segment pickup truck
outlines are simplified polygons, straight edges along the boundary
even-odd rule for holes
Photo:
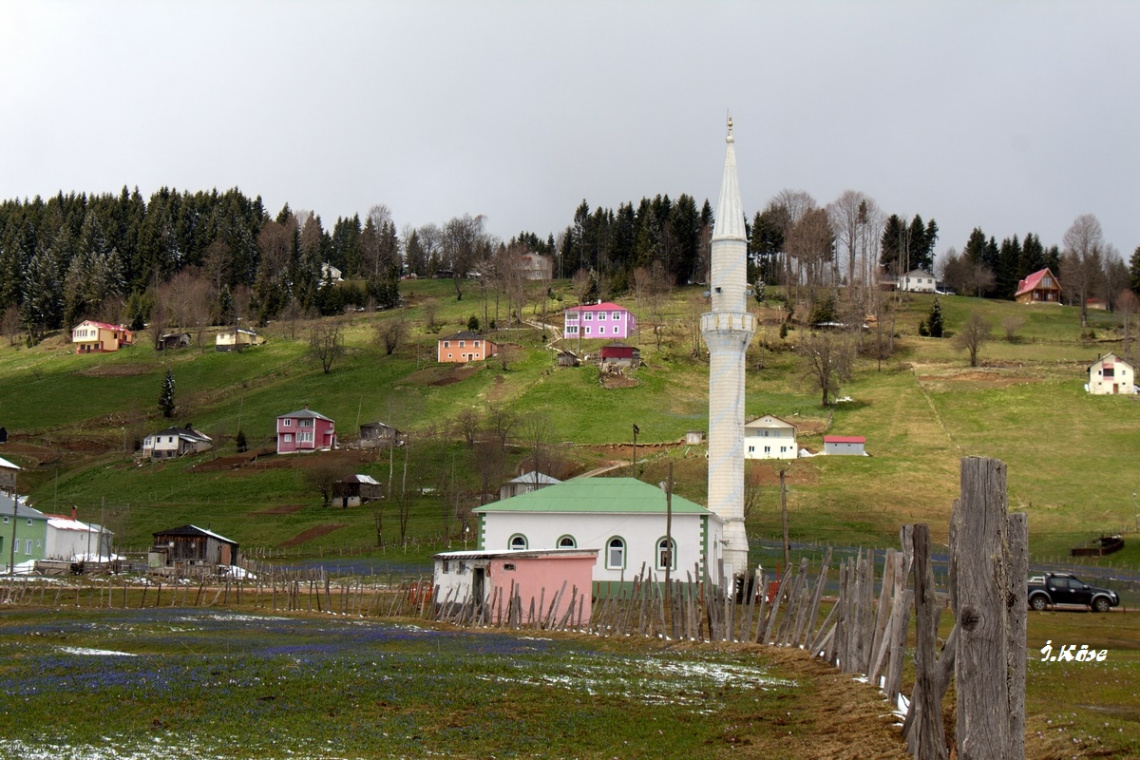
[[[1030,577],[1028,584],[1028,605],[1034,610],[1041,611],[1052,605],[1063,604],[1088,606],[1093,612],[1104,612],[1119,605],[1119,597],[1114,591],[1091,586],[1069,573],[1058,572]]]

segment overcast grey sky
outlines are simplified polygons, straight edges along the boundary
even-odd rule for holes
[[[0,2],[0,198],[46,196],[60,191],[111,192],[136,185],[146,198],[161,185],[187,190],[238,187],[275,214],[284,203],[318,212],[329,230],[336,218],[386,203],[399,226],[441,222],[464,213],[484,214],[490,231],[506,238],[522,230],[558,234],[582,199],[607,207],[661,193],[716,200],[724,152],[725,117],[733,113],[742,197],[750,216],[783,188],[807,190],[822,206],[852,188],[873,196],[887,213],[936,219],[942,231],[936,250],[962,246],[975,225],[998,239],[1031,231],[1055,245],[1078,214],[1094,213],[1126,260],[1140,243],[1140,53],[1140,2],[536,2]]]

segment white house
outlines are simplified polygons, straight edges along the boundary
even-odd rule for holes
[[[48,560],[81,561],[92,561],[105,562],[113,558],[111,542],[113,534],[101,525],[85,523],[79,520],[74,510],[70,516],[48,514],[44,558]]]
[[[710,510],[674,494],[671,499],[671,521],[672,553],[666,540],[667,496],[663,489],[631,478],[577,478],[498,502],[494,502],[472,510],[479,520],[479,551],[570,549],[601,549],[593,570],[594,594],[616,593],[623,582],[629,584],[644,567],[662,580],[668,558],[675,578],[684,578],[686,572],[719,582],[723,552],[723,520]]]
[[[532,470],[505,483],[500,487],[500,499],[506,499],[553,485],[561,483],[562,481],[540,472]]]
[[[745,424],[744,453],[745,459],[792,459],[797,457],[796,427],[792,424],[772,415],[766,415]]]
[[[915,269],[901,276],[898,280],[898,290],[913,292],[934,293],[936,290],[936,280],[934,275],[922,269]]]
[[[142,441],[141,456],[156,459],[170,458],[196,453],[210,449],[212,445],[211,438],[187,425],[183,428],[176,427],[168,428],[148,436]]]
[[[321,279],[322,283],[327,282],[338,283],[343,281],[343,274],[341,269],[327,262],[321,263]]]
[[[1135,368],[1129,363],[1110,352],[1102,356],[1088,368],[1089,377],[1088,386],[1088,393],[1101,395],[1110,394],[1137,394],[1137,389]]]

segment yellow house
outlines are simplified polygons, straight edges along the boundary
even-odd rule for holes
[[[121,347],[132,345],[134,341],[134,333],[123,325],[114,325],[90,320],[86,320],[72,329],[72,342],[77,346],[77,353],[108,352],[117,351]]]
[[[217,334],[215,341],[217,351],[225,352],[232,351],[241,351],[247,347],[264,343],[265,339],[258,335],[254,331],[242,328],[234,328],[225,330]]]

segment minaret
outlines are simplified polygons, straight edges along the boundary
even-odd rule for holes
[[[731,117],[729,118],[725,162],[711,245],[711,311],[701,316],[701,331],[710,355],[709,396],[709,447],[708,508],[724,519],[725,560],[734,576],[745,576],[748,570],[748,545],[744,522],[744,413],[746,351],[755,329],[754,317],[747,312],[747,243],[744,214],[739,192]]]

